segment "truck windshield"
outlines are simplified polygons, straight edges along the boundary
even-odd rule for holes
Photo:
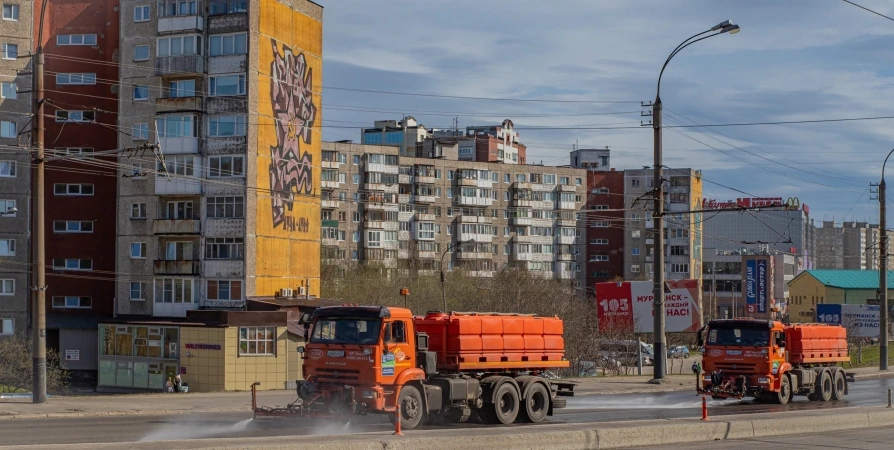
[[[767,346],[769,342],[769,329],[740,327],[726,327],[710,329],[707,342],[709,345],[732,346]]]
[[[375,344],[378,340],[379,334],[381,327],[381,320],[377,319],[365,318],[335,317],[332,318],[322,317],[316,319],[310,341],[312,343],[337,344],[353,344],[368,345]]]

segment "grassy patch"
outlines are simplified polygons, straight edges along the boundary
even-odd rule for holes
[[[21,393],[27,393],[30,391],[15,388],[5,385],[0,385],[0,394]]]
[[[862,348],[862,356],[857,348],[850,350],[851,362],[850,367],[878,367],[880,359],[879,354],[879,346],[875,345],[869,346],[865,344]],[[891,347],[891,342],[889,342],[889,350]]]

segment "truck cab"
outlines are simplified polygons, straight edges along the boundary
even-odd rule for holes
[[[768,389],[774,391],[779,389],[782,378],[781,370],[786,363],[785,340],[785,332],[783,324],[777,321],[746,319],[712,320],[703,332],[704,353],[702,366],[704,371],[702,383],[703,389],[716,398],[758,396]]]
[[[416,345],[412,314],[408,309],[373,306],[354,306],[350,307],[329,307],[319,308],[313,313],[305,347],[298,349],[304,353],[303,370],[305,378],[298,386],[299,395],[306,401],[312,402],[318,399],[328,405],[338,405],[342,410],[329,412],[362,413],[369,411],[386,411],[394,409],[396,394],[405,382],[424,379],[424,372],[416,366]]]

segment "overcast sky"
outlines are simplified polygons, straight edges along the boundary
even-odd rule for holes
[[[548,1],[434,0],[414,1],[316,0],[324,6],[323,139],[360,141],[360,127],[371,126],[373,121],[412,115],[427,127],[450,128],[458,115],[460,128],[512,119],[528,149],[528,163],[568,165],[568,153],[576,142],[581,148],[611,147],[613,167],[622,170],[652,164],[652,128],[640,126],[640,102],[654,100],[658,72],[667,55],[684,39],[727,19],[743,27],[739,34],[717,36],[690,46],[673,59],[661,79],[666,126],[894,116],[894,23],[839,0],[559,0]],[[796,197],[810,206],[813,219],[877,221],[877,201],[870,201],[869,183],[879,181],[881,163],[894,144],[893,119],[826,123],[666,129],[664,133],[665,165],[703,170],[706,197],[724,199],[747,196],[713,183],[727,185],[755,196]],[[346,91],[336,87],[473,97],[578,101],[574,103],[452,99]],[[859,4],[894,17],[894,3],[886,0],[854,0]],[[572,129],[539,129],[535,127],[564,127]]]

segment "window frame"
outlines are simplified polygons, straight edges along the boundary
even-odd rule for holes
[[[233,33],[227,33],[213,34],[208,36],[208,56],[211,57],[221,56],[244,55],[248,53],[247,44],[248,46],[248,39],[247,32],[235,32]],[[227,53],[225,47],[225,39],[229,37],[232,38],[231,45],[231,52]],[[237,37],[242,36],[242,44],[244,52],[237,52]],[[220,53],[215,54],[215,40],[218,40],[219,49]]]
[[[92,309],[92,297],[88,296],[52,296],[51,302],[52,308],[57,309]],[[69,305],[69,299],[77,299],[77,306],[73,306]],[[63,305],[57,305],[57,300],[61,300]],[[87,304],[84,306],[85,300]]]
[[[96,110],[65,110],[59,109],[54,112],[55,120],[58,123],[70,122],[87,123],[91,123],[96,122]],[[79,113],[82,119],[71,119],[73,113]],[[84,116],[88,114],[92,114],[93,118],[91,119],[84,119]]]
[[[129,293],[129,301],[146,301],[145,290],[142,282],[130,282]],[[135,290],[137,293],[137,297],[134,297]],[[134,289],[136,285],[136,290]]]
[[[15,288],[16,280],[12,278],[4,278],[0,280],[0,296],[11,296],[15,295],[16,290]],[[11,290],[7,291],[6,288],[7,286],[11,286]]]
[[[0,82],[0,98],[7,100],[17,100],[18,98],[17,83],[13,82]],[[3,94],[7,91],[11,93],[11,95]],[[12,89],[8,91],[10,87]]]
[[[156,38],[156,57],[192,56],[202,56],[203,54],[202,50],[203,46],[201,34],[185,34],[181,35],[160,36]],[[189,37],[193,38],[193,49],[194,53],[188,53],[184,52],[184,41]],[[180,52],[176,54],[171,53],[171,42],[176,39],[180,41]],[[162,54],[163,50],[166,49],[166,54]]]
[[[54,220],[53,223],[53,233],[93,233],[95,228],[92,221],[86,220]],[[77,230],[73,230],[69,229],[69,224],[75,224],[76,222],[78,225]],[[84,224],[90,224],[89,229],[89,230],[84,231]],[[57,225],[63,224],[63,229],[57,229]]]
[[[98,46],[98,35],[94,33],[86,33],[84,34],[56,34],[56,46]],[[72,43],[74,37],[79,37],[81,42],[79,43]],[[87,43],[89,36],[92,36],[93,43]],[[62,42],[66,40],[69,42]]]
[[[95,185],[88,183],[55,183],[53,189],[53,196],[95,196]],[[59,193],[59,187],[63,187],[65,192]],[[89,193],[85,193],[85,187],[89,187]],[[77,193],[71,190],[75,187],[77,188]]]
[[[5,244],[6,253],[0,252],[0,257],[12,257],[16,256],[16,239],[7,239],[3,238],[5,239],[0,239],[0,244]]]
[[[130,259],[146,259],[147,249],[147,242],[130,242]],[[138,250],[135,255],[134,250]]]
[[[140,44],[134,45],[133,56],[133,61],[138,62],[147,61],[151,59],[151,46],[148,44]],[[146,54],[145,58],[138,58],[137,48],[145,48]]]
[[[209,76],[209,96],[215,97],[220,96],[245,96],[247,91],[246,86],[246,75],[237,73],[235,74],[221,74]],[[222,94],[218,93],[219,88],[217,79],[222,78],[229,78],[232,77],[237,77],[237,93],[233,94]]]
[[[132,134],[133,140],[148,140],[149,136],[149,123],[136,123],[132,125]]]
[[[139,202],[135,203],[132,203],[131,210],[130,219],[135,220],[147,220],[148,211],[147,213],[148,207],[147,203],[143,202]],[[134,215],[134,212],[142,212],[142,215]]]
[[[136,5],[134,7],[133,22],[136,23],[147,22],[151,20],[151,5]],[[138,12],[143,12],[139,15],[138,19]]]
[[[258,327],[239,327],[237,344],[239,357],[271,357],[269,356],[277,357],[277,327],[270,327],[260,326]],[[265,349],[263,353],[257,351],[257,344],[263,341]],[[263,338],[259,339],[256,334],[259,330],[263,330]],[[250,352],[251,343],[254,343],[256,349],[254,352]],[[267,352],[268,342],[273,352]],[[252,329],[254,332],[254,338],[250,337]],[[245,350],[243,350],[243,343],[245,343]]]
[[[18,60],[18,44],[14,43],[8,43],[4,42],[1,49],[3,54],[0,54],[0,59],[7,60]],[[15,56],[11,57],[9,51],[12,47],[15,49]]]
[[[57,86],[63,86],[92,85],[96,85],[96,73],[66,72],[62,73],[56,73],[55,81]]]
[[[149,85],[133,85],[132,101],[148,101],[150,96],[149,89]],[[138,95],[143,92],[145,94],[142,96]]]
[[[5,163],[8,168],[6,171],[0,170],[0,178],[17,178],[17,162],[13,160],[0,160],[0,165]]]
[[[20,5],[13,3],[4,3],[2,6],[2,20],[9,21],[14,21],[18,22],[20,15]],[[11,15],[7,16],[7,7],[9,7],[10,14]]]
[[[247,134],[247,115],[241,114],[223,114],[219,115],[212,115],[208,117],[207,136],[214,138],[239,137],[245,137]],[[221,124],[230,125],[225,121],[220,120],[226,118],[228,121],[229,118],[233,118],[232,126],[233,128],[233,134],[221,134]]]
[[[209,157],[208,172],[208,178],[234,178],[245,177],[245,156],[239,155],[218,155],[216,156]],[[231,168],[228,173],[223,170],[222,164],[225,160],[229,160],[230,168]],[[238,165],[240,170],[237,173],[236,169],[237,161],[239,161]],[[217,168],[214,167],[216,163]]]

